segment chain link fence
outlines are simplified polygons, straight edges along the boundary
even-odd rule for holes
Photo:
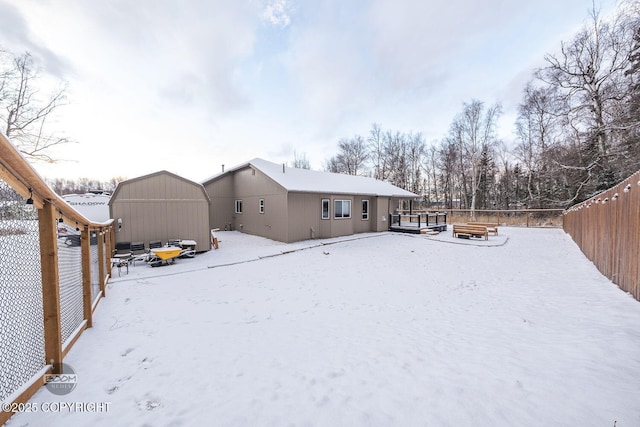
[[[43,305],[38,216],[37,211],[32,205],[26,205],[24,199],[4,181],[0,179],[0,402],[4,400],[19,389],[45,367]]]
[[[90,254],[90,259],[91,293],[91,297],[92,305],[96,303],[97,298],[101,295],[100,292],[99,260],[98,241],[98,237],[99,233],[92,231],[91,235]],[[104,244],[103,241],[99,243]]]
[[[100,223],[90,222],[50,189],[9,141],[0,132],[0,404],[24,403],[45,380],[45,374],[62,374],[63,358],[84,329],[91,326],[93,309],[103,293],[107,277],[113,230],[111,221]],[[13,413],[0,410],[0,425],[4,424]],[[89,236],[89,245],[83,245],[82,236]]]
[[[70,245],[66,243],[71,239],[65,239],[58,237],[57,241],[58,251],[58,260],[60,299],[61,321],[61,334],[63,343],[67,341],[84,320],[83,303],[82,260],[82,254],[80,245]]]

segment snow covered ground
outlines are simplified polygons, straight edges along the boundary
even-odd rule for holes
[[[454,239],[447,232],[435,237],[381,233],[287,245],[235,232],[219,233],[220,249],[156,269],[140,263],[112,281],[94,316],[94,327],[86,331],[65,359],[78,375],[78,387],[66,396],[56,396],[43,387],[30,401],[38,405],[54,402],[108,402],[108,412],[69,412],[17,414],[7,426],[505,426],[561,426],[638,427],[640,421],[640,304],[603,277],[562,230],[504,228],[487,243]]]

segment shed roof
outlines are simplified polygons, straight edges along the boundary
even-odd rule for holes
[[[250,166],[260,171],[290,192],[323,193],[356,194],[409,198],[419,197],[417,195],[386,182],[377,180],[373,178],[295,168],[280,164],[273,163],[259,158],[256,158],[248,162],[237,166],[204,181],[205,185],[225,175]]]
[[[185,182],[201,189],[203,196],[205,200],[209,201],[210,199],[207,193],[202,184],[192,181],[180,176],[165,170],[160,171],[145,175],[119,182],[109,201],[109,205],[112,205],[113,201],[117,200],[118,193],[120,192],[121,188],[125,186],[135,182],[154,178],[155,177],[165,175],[181,181]]]

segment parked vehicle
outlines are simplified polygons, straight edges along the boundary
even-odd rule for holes
[[[84,216],[90,220],[96,222],[106,222],[109,218],[109,208],[108,204],[111,194],[101,190],[92,190],[84,194],[71,194],[62,196],[65,201]],[[58,224],[58,239],[64,239],[64,243],[70,246],[80,246],[80,234],[79,230],[68,224],[62,222]],[[92,238],[91,244],[95,244],[95,239]]]

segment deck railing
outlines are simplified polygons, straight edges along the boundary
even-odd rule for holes
[[[564,216],[564,229],[573,239],[585,254],[603,274],[640,302],[640,170],[614,187],[568,209]]]
[[[413,214],[390,214],[390,220],[389,224],[392,226],[409,226],[418,228],[446,224],[447,222],[447,214],[444,212],[417,212]]]
[[[0,407],[0,426],[14,413],[6,410],[25,402],[49,379],[55,379],[64,372],[63,363],[65,356],[84,330],[92,325],[92,314],[100,298],[105,296],[105,288],[108,278],[113,238],[112,222],[99,223],[91,222],[54,193],[50,188],[5,136],[0,133]],[[62,226],[69,231],[66,236],[58,232]]]

